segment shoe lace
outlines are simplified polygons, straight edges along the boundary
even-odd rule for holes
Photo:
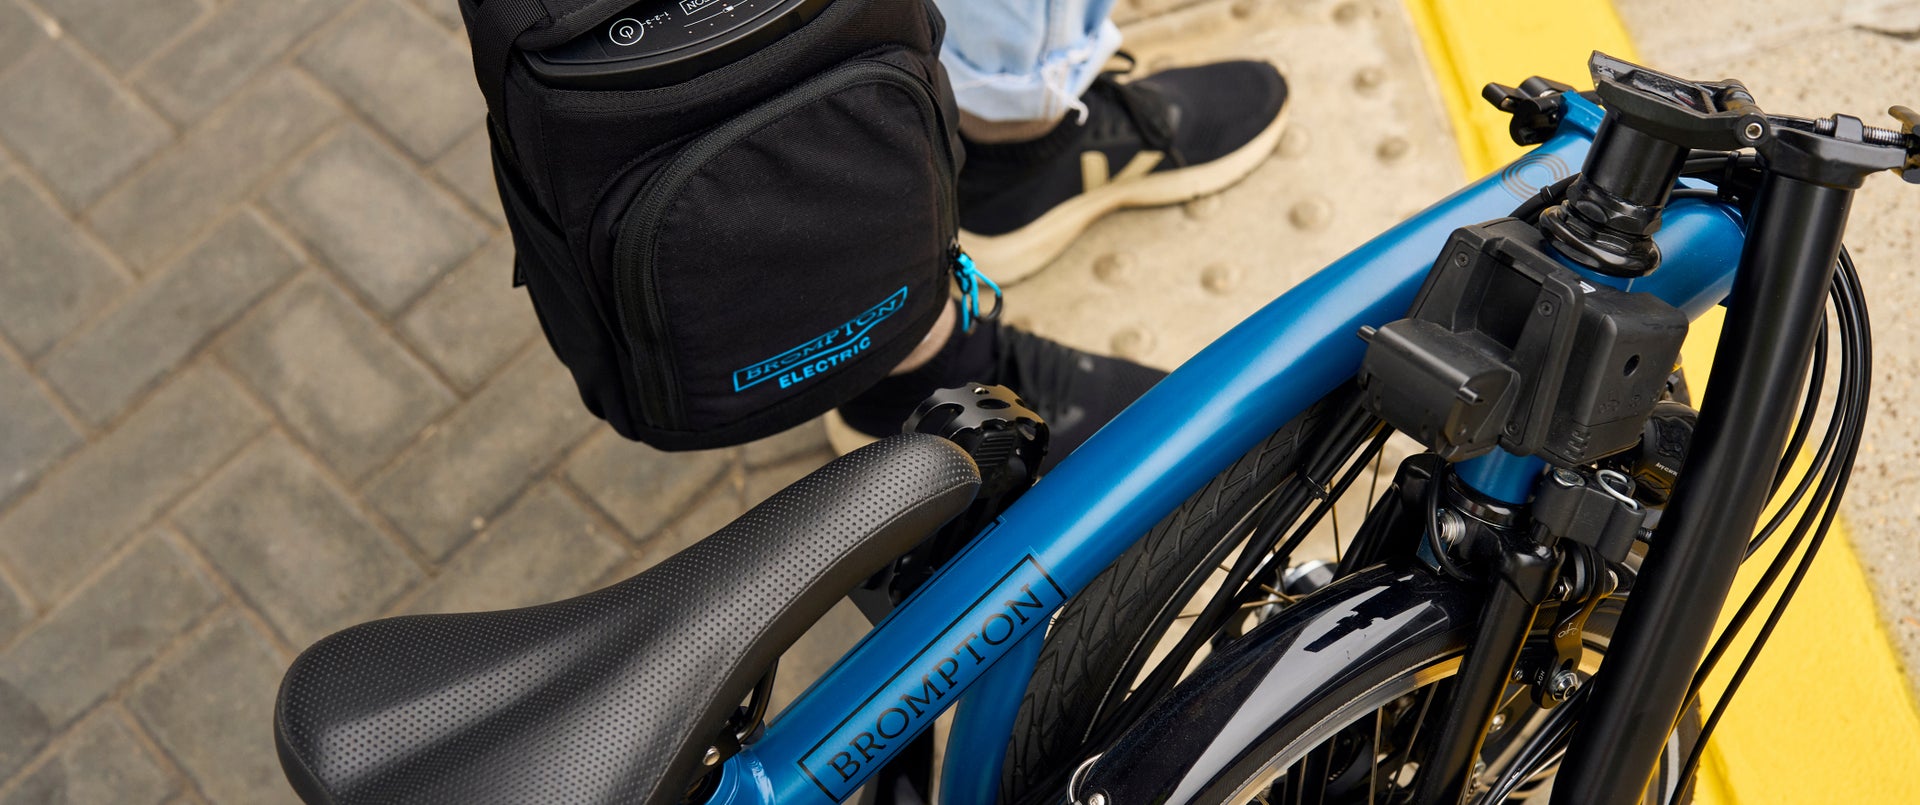
[[[1163,153],[1175,167],[1184,167],[1188,164],[1173,142],[1175,134],[1169,101],[1145,86],[1119,80],[1135,71],[1138,61],[1127,51],[1119,51],[1115,57],[1125,60],[1126,66],[1122,69],[1102,71],[1095,79],[1089,93],[1099,93],[1111,100],[1120,108],[1148,148]]]

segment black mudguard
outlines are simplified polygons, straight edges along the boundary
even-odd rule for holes
[[[1280,725],[1329,717],[1344,703],[1327,694],[1337,689],[1364,690],[1384,681],[1392,669],[1381,667],[1381,660],[1410,650],[1432,655],[1465,646],[1481,607],[1481,595],[1464,584],[1416,565],[1381,565],[1355,573],[1300,601],[1208,658],[1092,765],[1070,792],[1077,803],[1098,792],[1117,805],[1176,803],[1216,799],[1240,785],[1269,760],[1259,749]]]

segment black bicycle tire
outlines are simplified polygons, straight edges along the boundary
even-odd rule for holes
[[[1259,747],[1239,754],[1251,760],[1299,743],[1305,733],[1328,726],[1328,716],[1341,711],[1345,705],[1375,690],[1383,680],[1413,675],[1422,670],[1462,659],[1473,624],[1457,624],[1453,634],[1410,643],[1400,652],[1386,656],[1370,666],[1372,673],[1353,677],[1347,685],[1330,690],[1318,701],[1322,704],[1310,716],[1293,719],[1290,723],[1267,732]],[[1699,708],[1695,704],[1682,718],[1676,733],[1679,741],[1662,754],[1663,765],[1655,770],[1671,773],[1680,758],[1684,758],[1698,736],[1701,721]],[[1615,597],[1603,602],[1589,618],[1586,633],[1590,637],[1604,635],[1610,638],[1624,602]],[[1194,801],[1219,805],[1234,792],[1222,785],[1201,794]],[[1650,780],[1650,789],[1656,792],[1666,790],[1668,780]],[[1692,802],[1692,793],[1690,785],[1676,801],[1676,805]],[[1243,778],[1249,774],[1248,763],[1235,768]],[[1536,624],[1535,632],[1543,635],[1547,624]],[[1235,771],[1221,775],[1226,780],[1234,779]],[[1439,677],[1430,684],[1438,684],[1451,677]],[[1668,805],[1663,801],[1650,801],[1648,805]]]
[[[1214,478],[1164,518],[1062,609],[1050,629],[1017,715],[1004,758],[1001,779],[1001,801],[1011,803],[1051,802],[1058,797],[1101,713],[1118,701],[1113,695],[1134,654],[1151,651],[1180,608],[1238,544],[1238,532],[1218,533],[1216,541],[1203,538],[1219,514],[1249,503],[1247,496],[1264,496],[1289,477],[1301,456],[1310,454],[1311,441],[1358,404],[1349,386],[1327,395]],[[1698,725],[1697,713],[1682,722]]]
[[[1303,412],[1208,482],[1119,557],[1061,610],[1050,630],[1023,699],[1006,752],[1001,783],[1001,802],[1019,802],[1030,794],[1042,796],[1064,784],[1066,769],[1113,698],[1119,679],[1136,652],[1153,650],[1146,637],[1164,634],[1181,604],[1190,598],[1209,574],[1238,543],[1233,534],[1208,535],[1219,514],[1252,504],[1247,496],[1264,496],[1291,475],[1306,443],[1358,403],[1350,386],[1342,386]]]

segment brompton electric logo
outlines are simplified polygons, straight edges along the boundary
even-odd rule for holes
[[[785,389],[831,371],[872,347],[870,333],[873,328],[900,310],[908,299],[908,288],[904,286],[890,297],[851,320],[803,344],[774,357],[754,363],[733,373],[735,392],[741,392],[770,380],[777,380],[780,388]]]
[[[964,686],[1028,632],[1045,625],[1050,612],[1063,604],[1067,596],[1029,553],[876,692],[818,742],[799,760],[800,769],[834,801],[845,800],[869,776],[934,720],[956,689]]]
[[[720,0],[682,0],[679,4],[684,14],[691,15],[700,10],[720,2]]]

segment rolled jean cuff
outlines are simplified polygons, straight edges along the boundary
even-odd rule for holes
[[[948,72],[959,107],[973,117],[992,122],[1041,121],[1058,121],[1069,111],[1085,112],[1080,97],[1089,89],[1108,61],[1121,48],[1120,30],[1110,21],[1104,21],[1087,37],[1077,44],[1045,54],[1037,70],[1019,73],[989,73],[967,63],[951,49],[942,54],[942,61]]]

